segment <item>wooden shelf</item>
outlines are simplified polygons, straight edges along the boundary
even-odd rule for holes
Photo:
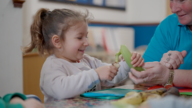
[[[23,54],[23,57],[31,56],[35,56],[40,55],[36,52],[32,52],[32,53]]]
[[[41,69],[45,60],[46,60],[46,57],[42,57],[37,54],[39,53],[30,53],[28,54],[24,54],[23,57],[23,90],[24,94],[33,94],[37,96],[41,99],[42,103],[44,101],[44,97],[42,93],[41,92],[39,84],[40,84],[40,77]]]
[[[167,0],[167,14],[166,12],[167,16],[171,14],[172,14],[170,6],[170,0]]]

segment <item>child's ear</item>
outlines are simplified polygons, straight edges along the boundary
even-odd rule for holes
[[[52,42],[54,46],[55,47],[59,49],[61,48],[61,41],[59,36],[55,35],[52,37]]]

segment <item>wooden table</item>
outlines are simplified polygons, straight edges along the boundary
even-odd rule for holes
[[[47,102],[44,104],[46,108],[89,108],[97,106],[108,105],[110,105],[112,101],[116,101],[114,100],[110,100],[98,99],[79,97],[81,96],[69,99],[62,100],[56,101]],[[115,88],[131,89],[141,89],[141,88],[135,88],[135,86],[133,85],[126,85],[124,86],[117,87]],[[143,89],[145,88],[142,88],[142,90]]]

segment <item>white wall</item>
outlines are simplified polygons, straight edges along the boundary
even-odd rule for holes
[[[128,11],[127,14],[127,18],[131,17],[130,18],[130,19],[126,21],[129,23],[158,23],[162,21],[166,16],[166,12],[167,12],[166,8],[167,8],[166,0],[127,0],[129,1],[128,4],[127,4],[130,10],[126,10]]]
[[[13,5],[12,0],[1,0],[0,5],[0,51],[0,96],[2,96],[6,94],[6,93],[19,92],[23,92],[23,87],[22,68],[22,53],[20,49],[20,48],[22,44],[22,9],[20,8],[14,8]]]
[[[25,4],[24,2],[23,13],[23,17],[24,21],[23,28],[23,44],[24,46],[30,43],[30,33],[29,29],[32,22],[32,16],[36,13],[39,8],[48,8],[51,10],[55,9],[56,8],[65,8],[82,10],[86,8],[91,12],[94,17],[94,20],[97,21],[107,22],[124,23],[128,24],[143,23],[158,23],[163,20],[166,16],[166,0],[127,0],[126,3],[126,11],[123,11],[111,9],[98,8],[92,7],[79,6],[75,6],[68,4],[61,3],[51,2],[36,0],[26,0]]]

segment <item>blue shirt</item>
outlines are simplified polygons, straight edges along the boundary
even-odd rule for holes
[[[192,33],[189,28],[185,25],[180,24],[178,18],[176,14],[173,14],[169,16],[164,20],[163,20],[157,28],[143,56],[143,57],[146,63],[147,62],[160,61],[163,56],[164,53],[166,53],[171,50],[180,52],[184,50],[188,51],[187,52],[187,54],[185,58],[184,59],[184,63],[180,65],[179,69],[192,69]]]

